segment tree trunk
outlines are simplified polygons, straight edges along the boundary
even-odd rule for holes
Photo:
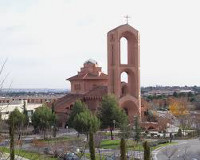
[[[112,129],[110,126],[111,139],[112,140],[113,140],[113,136]]]
[[[89,134],[89,144],[90,156],[91,160],[95,160],[95,150],[94,143],[93,134],[91,131]]]
[[[126,143],[124,138],[121,138],[120,145],[120,151],[121,157],[120,155],[120,160],[127,160],[126,153]]]
[[[149,145],[147,141],[146,140],[143,144],[144,152],[144,160],[150,160],[151,154]]]
[[[11,125],[10,123],[9,129],[10,141],[10,160],[14,160],[15,158],[14,144],[14,126],[13,121]]]

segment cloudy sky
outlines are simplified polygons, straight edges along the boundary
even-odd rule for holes
[[[125,23],[124,16],[128,14],[131,18],[128,22],[140,32],[141,42],[141,86],[158,85],[200,85],[200,20],[200,15],[200,0],[115,0],[16,0],[0,0],[0,65],[6,59],[8,59],[2,77],[9,73],[9,75],[5,83],[6,88],[12,81],[12,88],[68,88],[69,84],[65,79],[76,74],[79,69],[87,59],[92,58],[96,60],[103,69],[107,74],[107,56],[106,35],[108,31],[120,25]]]

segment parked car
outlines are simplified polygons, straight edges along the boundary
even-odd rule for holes
[[[80,160],[80,159],[76,154],[72,153],[68,153],[64,155],[64,160]]]

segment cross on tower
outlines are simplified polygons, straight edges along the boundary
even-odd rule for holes
[[[126,24],[128,24],[128,21],[130,17],[127,15],[123,18],[126,18]]]

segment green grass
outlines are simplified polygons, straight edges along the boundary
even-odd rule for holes
[[[120,140],[103,140],[101,143],[101,148],[106,149],[119,149],[120,145]],[[136,144],[136,142],[132,140],[128,140],[126,141],[127,149],[132,150],[138,150],[143,151],[143,147],[141,143]],[[176,144],[175,142],[171,142],[173,143],[169,143],[161,144],[151,148],[152,151],[160,147],[164,147],[164,146]]]
[[[108,149],[119,149],[120,144],[120,140],[103,140],[101,143],[101,148]],[[141,150],[143,149],[142,145],[140,143],[137,145],[135,144],[137,143],[132,140],[128,140],[126,141],[127,147],[128,149]]]
[[[119,147],[120,141],[121,140],[103,140],[101,143],[100,147],[106,149],[117,149]]]
[[[16,149],[15,151],[15,155],[16,155],[32,160],[56,160],[56,158],[48,157],[48,156],[33,152],[31,152],[19,149]],[[0,147],[0,151],[4,153],[10,153],[10,150],[8,148],[4,147]]]

